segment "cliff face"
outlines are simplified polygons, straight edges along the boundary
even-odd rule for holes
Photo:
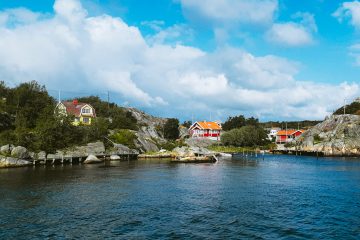
[[[327,118],[322,122],[318,124],[304,133],[299,140],[299,144],[300,150],[307,151],[320,151],[325,153],[325,155],[332,156],[360,156],[360,116],[347,114],[348,115],[333,115]]]
[[[163,137],[162,129],[167,120],[167,119],[155,117],[147,114],[137,109],[133,108],[126,109],[137,119],[137,124],[139,125],[139,129],[136,133],[137,139],[135,143],[138,148],[144,152],[149,151],[159,151],[157,144],[165,143],[167,141]]]

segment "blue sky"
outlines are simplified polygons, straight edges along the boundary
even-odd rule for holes
[[[224,120],[231,115],[241,114],[257,116],[262,120],[303,119],[321,119],[343,103],[344,99],[350,101],[360,95],[360,43],[359,39],[360,21],[360,5],[359,1],[291,0],[156,0],[152,1],[138,0],[59,0],[55,1],[43,0],[2,0],[0,6],[0,57],[7,60],[0,63],[0,77],[12,86],[34,78],[44,84],[55,96],[57,90],[61,90],[64,96],[98,94],[103,97],[107,91],[111,92],[112,99],[123,105],[138,107],[150,113],[166,117],[177,117],[182,120],[210,118]]]

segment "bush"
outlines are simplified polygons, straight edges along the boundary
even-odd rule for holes
[[[320,134],[315,134],[314,137],[314,144],[316,144],[321,142],[324,140],[318,135]]]
[[[187,146],[185,142],[182,140],[177,140],[175,141],[169,141],[165,143],[161,144],[158,145],[159,148],[167,150],[167,151],[171,151],[177,147]]]
[[[110,136],[110,139],[116,143],[124,145],[130,148],[136,148],[134,141],[135,141],[137,137],[136,137],[135,133],[130,130],[124,129],[120,129],[122,130],[117,130],[114,134]]]
[[[237,128],[225,133],[221,136],[221,142],[226,146],[247,147],[260,146],[264,145],[268,143],[267,136],[266,132],[260,127],[254,126],[243,126],[245,127]]]

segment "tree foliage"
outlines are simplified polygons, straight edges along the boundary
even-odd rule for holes
[[[230,130],[229,132],[225,132],[221,137],[221,141],[225,146],[247,147],[260,146],[264,145],[268,143],[267,136],[266,132],[261,127],[255,126],[243,126],[243,127]]]
[[[222,124],[222,127],[224,131],[228,131],[233,129],[240,128],[244,126],[258,126],[259,124],[259,123],[258,119],[254,118],[255,117],[246,118],[242,115],[238,115],[240,116],[230,117]]]
[[[183,126],[187,128],[190,128],[192,124],[192,122],[190,121],[185,121],[182,123],[182,127]]]
[[[164,137],[169,140],[175,140],[179,138],[179,120],[174,118],[169,118],[171,119],[168,119],[164,126]]]

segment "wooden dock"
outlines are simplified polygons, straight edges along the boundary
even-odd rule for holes
[[[69,156],[65,155],[61,156],[57,155],[56,156],[44,159],[36,159],[30,160],[33,164],[34,165],[52,165],[71,164],[81,164],[86,160],[87,156]],[[119,158],[118,160],[110,160],[110,156],[112,156],[112,154],[93,154],[99,159],[105,161],[124,161],[137,160],[138,154],[132,153],[125,153],[123,154],[115,154],[120,157]]]
[[[324,157],[327,155],[323,152],[317,151],[310,151],[292,150],[272,150],[271,153],[274,154],[282,154],[289,155],[306,156]]]

